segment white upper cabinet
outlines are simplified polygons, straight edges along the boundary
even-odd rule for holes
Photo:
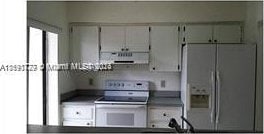
[[[149,27],[147,26],[129,26],[127,27],[126,28],[126,42],[125,47],[128,48],[129,51],[144,52],[150,51],[149,50]]]
[[[185,26],[184,27],[185,30],[183,35],[182,41],[190,44],[191,43],[242,43],[242,32],[241,25],[237,24],[218,24],[214,25],[210,24],[192,24]]]
[[[181,48],[179,44],[179,35],[178,26],[152,26],[151,29],[150,35],[151,41],[150,60],[150,71],[180,71],[180,48]]]
[[[123,51],[127,51],[144,52],[149,51],[149,27],[147,26],[102,26],[101,29],[101,51],[104,52],[110,52]]]
[[[94,64],[99,62],[99,31],[97,26],[73,26],[71,30],[71,61],[74,62],[88,63],[92,63]]]
[[[212,42],[212,35],[213,31],[212,29],[212,25],[189,25],[185,27],[185,42],[190,43],[208,43]]]
[[[213,34],[214,42],[219,43],[242,43],[242,30],[240,25],[215,25],[214,28],[214,32]]]
[[[125,27],[123,26],[105,26],[101,27],[101,51],[106,52],[112,52],[121,51],[123,48],[125,44]]]

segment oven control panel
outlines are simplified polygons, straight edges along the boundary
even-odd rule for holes
[[[106,80],[105,83],[105,88],[109,90],[149,90],[149,82],[147,81],[134,81],[130,80],[132,81],[126,80]]]

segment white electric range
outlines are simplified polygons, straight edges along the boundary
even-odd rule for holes
[[[145,81],[136,81],[114,80],[107,80],[105,83],[106,90],[104,96],[95,101],[96,107],[96,126],[99,127],[147,127],[147,103],[149,95],[149,82]]]

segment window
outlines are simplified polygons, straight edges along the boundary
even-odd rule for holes
[[[48,117],[47,120],[48,125],[58,125],[59,123],[59,105],[58,80],[58,71],[54,70],[47,71],[47,94],[48,98],[47,116]],[[58,63],[58,34],[47,32],[47,61],[48,65],[57,65]]]
[[[28,27],[28,48],[27,61],[29,65],[29,70],[27,73],[28,102],[28,124],[41,125],[59,125],[59,104],[58,81],[58,70],[49,70],[48,65],[58,65],[58,34],[31,27]]]
[[[28,124],[33,124],[42,125],[43,123],[43,75],[42,71],[38,70],[34,71],[28,71],[28,120]],[[27,58],[30,65],[41,65],[42,63],[43,55],[42,51],[43,47],[43,35],[42,30],[30,27],[29,30],[29,39],[28,56]],[[29,69],[32,69],[30,68],[34,66],[30,66]]]

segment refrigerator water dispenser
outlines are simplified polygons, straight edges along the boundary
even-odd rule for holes
[[[208,88],[205,88],[201,86],[192,86],[191,89],[190,103],[190,107],[193,108],[209,108],[210,100],[210,94]]]

